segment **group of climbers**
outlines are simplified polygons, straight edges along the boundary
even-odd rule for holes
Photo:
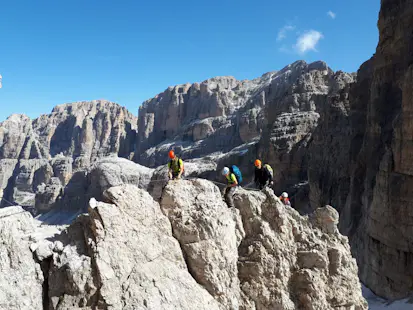
[[[227,185],[224,191],[224,198],[229,208],[234,207],[233,197],[237,187],[239,186],[242,181],[242,174],[240,170],[235,164],[230,167],[223,167],[222,174],[226,179]],[[262,164],[261,160],[256,159],[254,163],[255,168],[254,181],[256,186],[260,191],[266,187],[273,187],[273,181],[274,176],[272,167],[268,164]],[[168,163],[168,176],[170,180],[181,179],[184,173],[184,164],[182,159],[175,155],[174,151],[172,149],[169,153],[170,160]],[[291,206],[287,192],[283,192],[279,198],[284,205]]]

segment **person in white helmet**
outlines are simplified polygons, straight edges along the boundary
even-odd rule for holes
[[[224,197],[227,204],[229,208],[234,207],[233,196],[235,192],[238,185],[238,181],[235,174],[230,172],[232,171],[227,167],[224,167],[222,171],[222,175],[226,177],[227,182],[227,186],[224,193]]]
[[[291,206],[291,205],[290,201],[288,197],[288,193],[287,192],[283,192],[279,198],[284,205]]]

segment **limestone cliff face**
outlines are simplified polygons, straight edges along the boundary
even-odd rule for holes
[[[115,154],[122,157],[128,157],[133,153],[136,134],[137,119],[124,108],[114,103],[99,100],[90,102],[80,102],[58,106],[54,108],[51,114],[41,116],[33,121],[23,115],[12,115],[0,125],[0,184],[2,205],[7,205],[15,203],[28,207],[34,207],[37,203],[38,211],[48,210],[76,172],[89,166],[99,158]],[[44,196],[36,199],[36,193]]]
[[[319,155],[313,154],[310,176],[312,202],[316,205],[322,201],[331,200],[341,212],[341,230],[350,236],[353,250],[358,260],[361,280],[377,294],[390,298],[401,298],[411,294],[413,286],[412,252],[413,233],[412,196],[413,176],[412,159],[413,63],[413,38],[412,34],[413,16],[413,1],[409,0],[395,1],[383,0],[378,25],[380,34],[380,38],[375,55],[360,68],[356,84],[351,87],[347,119],[344,114],[338,114],[339,126],[350,125],[351,131],[345,129],[331,136],[333,141],[341,150],[341,154],[328,150]],[[330,161],[330,156],[338,158],[335,162]],[[326,168],[316,172],[322,165]],[[326,126],[332,130],[327,121]]]
[[[201,83],[179,85],[168,89],[154,98],[145,102],[139,110],[139,126],[135,160],[144,165],[153,167],[166,163],[168,150],[173,147],[184,159],[201,157],[215,160],[219,169],[230,162],[239,165],[245,174],[247,182],[251,181],[252,164],[256,157],[263,158],[275,167],[276,189],[287,189],[291,191],[299,191],[297,184],[304,183],[307,179],[307,149],[313,133],[318,125],[320,114],[324,114],[330,103],[330,98],[348,90],[348,86],[354,79],[354,75],[341,72],[333,72],[323,61],[308,64],[303,61],[298,61],[278,71],[266,73],[262,77],[249,81],[238,81],[231,77],[223,77],[207,80]]]

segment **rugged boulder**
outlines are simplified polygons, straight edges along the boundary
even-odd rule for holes
[[[96,162],[88,171],[88,183],[87,194],[89,198],[93,197],[99,200],[102,198],[102,193],[109,188],[126,184],[131,184],[143,189],[148,190],[149,185],[154,172],[154,170],[134,163],[133,162],[123,158],[111,157],[113,158],[107,157]]]
[[[214,179],[217,174],[217,165],[215,161],[210,159],[192,159],[184,162],[184,169],[185,169],[183,177],[185,179],[192,179],[196,177],[208,179]],[[155,169],[151,180],[148,189],[149,193],[154,197],[154,199],[159,201],[162,195],[163,190],[168,183],[168,170],[167,165],[162,165]]]
[[[61,187],[61,183],[57,177],[53,177],[48,184],[39,186],[36,195],[36,209],[43,212],[39,219],[49,224],[69,224],[78,214],[87,212],[89,201],[92,197],[98,200],[103,200],[103,193],[109,188],[126,184],[133,185],[148,191],[152,189],[152,181],[154,170],[137,164],[126,159],[114,156],[98,159],[91,167],[80,170],[73,174],[65,187]]]
[[[351,255],[348,239],[340,234],[337,229],[338,217],[337,211],[330,207],[320,208],[308,218],[299,215],[297,211],[282,205],[278,198],[271,192],[250,192],[240,189],[235,196],[237,210],[228,209],[217,187],[204,180],[185,181],[171,182],[165,188],[161,202],[162,209],[171,221],[175,238],[179,240],[187,261],[189,270],[196,280],[205,287],[219,301],[229,309],[300,309],[366,309],[367,305],[361,294],[361,288],[357,275],[357,264]]]
[[[89,309],[103,308],[116,309],[219,309],[219,305],[188,273],[178,242],[172,236],[172,230],[167,217],[163,215],[159,206],[148,193],[134,186],[127,185],[109,189],[104,196],[109,203],[91,201],[88,215],[80,217],[58,240],[64,245],[60,253],[53,253],[49,274],[49,295],[50,309],[72,309],[76,308]]]
[[[355,259],[351,255],[347,238],[338,233],[337,224],[338,216],[332,224],[330,218],[324,215],[329,214],[329,209],[322,208],[312,215],[313,221],[301,216],[292,208],[283,206],[270,190],[265,193],[240,191],[235,200],[236,205],[240,210],[246,235],[239,248],[239,276],[245,308],[246,309],[367,309],[367,305],[361,294],[361,288],[357,275],[357,265]],[[334,225],[334,229],[322,229]]]
[[[198,282],[227,309],[239,309],[240,293],[237,264],[238,260],[238,247],[244,234],[241,219],[238,211],[229,209],[221,198],[219,189],[210,182],[199,179],[188,181],[171,181],[165,188],[162,196],[161,205],[163,211],[171,221],[174,237],[179,241],[187,262],[189,271]]]

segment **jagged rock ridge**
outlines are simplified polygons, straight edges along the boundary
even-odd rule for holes
[[[9,232],[15,242],[21,242],[19,257],[11,256],[0,280],[0,287],[8,286],[9,272],[20,284],[37,285],[38,293],[27,296],[15,289],[7,296],[0,294],[0,305],[7,304],[9,309],[18,309],[27,305],[25,309],[210,309],[359,309],[367,309],[357,277],[357,265],[351,256],[347,238],[337,232],[337,211],[329,207],[319,209],[310,218],[301,216],[293,209],[286,207],[269,191],[264,193],[240,191],[236,202],[239,209],[230,210],[222,201],[219,189],[207,180],[196,179],[190,181],[172,182],[165,187],[160,206],[147,192],[132,185],[125,185],[109,188],[102,196],[106,203],[91,199],[88,213],[79,217],[65,231],[40,233],[41,227],[24,212],[7,219],[12,222],[27,221],[35,231],[27,232],[25,227],[17,225]],[[1,252],[10,251],[14,244],[0,242]],[[5,221],[0,217],[0,228]],[[6,213],[14,208],[6,208]],[[43,268],[43,277],[39,266]]]

